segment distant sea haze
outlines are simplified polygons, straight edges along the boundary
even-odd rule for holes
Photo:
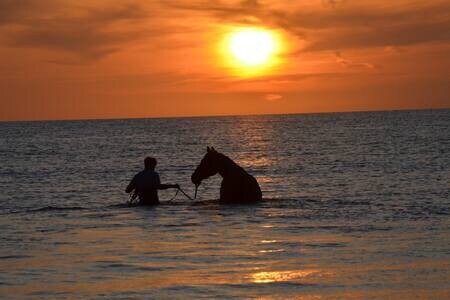
[[[114,299],[177,298],[387,298],[408,299],[415,298],[448,299],[450,292],[450,245],[448,241],[450,218],[450,110],[412,111],[159,119],[35,122],[5,122],[0,125],[0,271],[0,298],[95,298]],[[194,189],[189,178],[206,151],[209,145],[228,156],[257,178],[263,192],[263,202],[253,205],[220,205],[218,201],[221,178],[217,175],[200,184],[197,200],[192,201],[180,194],[172,201],[175,190],[160,191],[161,206],[127,208],[124,190],[132,176],[143,168],[143,159],[149,155],[158,158],[157,170],[163,182],[178,183],[191,196]]]

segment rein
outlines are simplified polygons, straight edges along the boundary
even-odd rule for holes
[[[175,194],[170,200],[166,201],[169,202],[174,201],[180,191],[186,198],[187,198],[192,201],[196,200],[197,195],[198,185],[195,185],[195,191],[194,198],[193,198],[190,196],[180,187],[177,189]],[[136,202],[137,196],[138,196],[136,192],[134,192],[129,195],[129,198],[127,202],[128,205],[132,205]]]
[[[194,201],[196,199],[197,195],[198,185],[195,185],[195,193],[194,198],[190,197],[181,187],[178,188],[175,194],[172,198],[172,199],[168,200],[170,201],[174,200],[178,194],[178,192],[182,191],[181,192],[182,194],[190,200]]]

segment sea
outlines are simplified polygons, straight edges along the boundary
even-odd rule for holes
[[[20,122],[0,122],[0,299],[450,299],[450,109],[436,110],[180,118]],[[177,183],[192,198],[195,191],[190,176],[206,152],[206,146],[212,146],[229,157],[257,178],[263,192],[263,202],[251,205],[225,205],[218,202],[221,179],[219,175],[206,180],[199,187],[197,198],[192,200],[173,189],[160,191],[161,205],[154,207],[130,207],[125,189],[132,177],[143,168],[143,158],[153,155],[158,161],[157,170],[163,183]]]

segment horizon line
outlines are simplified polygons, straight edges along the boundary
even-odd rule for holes
[[[6,120],[0,120],[0,123],[27,122],[61,122],[68,121],[66,122],[83,121],[103,121],[136,120],[159,119],[176,119],[203,118],[226,117],[240,117],[263,116],[271,116],[294,115],[304,115],[327,114],[352,113],[363,113],[390,112],[413,111],[442,110],[450,110],[450,106],[448,107],[417,108],[380,109],[372,110],[353,110],[331,111],[303,112],[275,113],[265,113],[257,114],[259,113],[241,114],[224,114],[202,115],[190,115],[170,116],[126,117],[85,118],[49,119],[28,119]]]

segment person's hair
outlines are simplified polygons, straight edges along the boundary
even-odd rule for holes
[[[156,159],[152,157],[146,157],[144,160],[145,169],[154,169],[156,167],[157,163]]]

